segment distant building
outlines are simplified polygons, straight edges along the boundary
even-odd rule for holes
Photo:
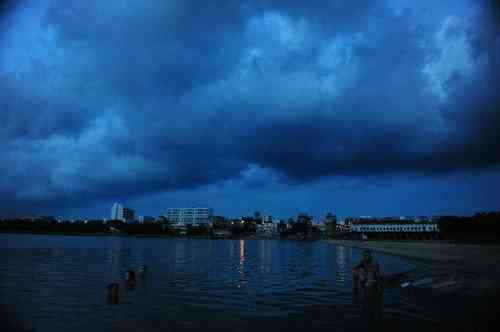
[[[307,225],[312,225],[313,220],[312,216],[309,215],[305,213],[299,213],[297,217],[297,223]]]
[[[412,222],[372,222],[367,221],[363,222],[355,223],[352,227],[353,232],[438,232],[438,227],[437,223],[427,222],[422,222],[418,223]]]
[[[274,218],[271,216],[260,216],[259,223],[257,223],[255,227],[256,235],[262,237],[279,237],[279,224],[278,222],[274,222]]]
[[[124,206],[123,211],[123,220],[127,222],[134,221],[135,219],[135,211],[133,209],[125,208]]]
[[[110,219],[113,220],[121,220],[122,218],[123,212],[123,207],[122,205],[118,203],[114,203],[112,206],[111,211],[111,215]]]
[[[279,237],[279,224],[277,223],[273,223],[265,222],[267,223],[257,224],[256,227],[256,234],[257,236],[268,237]]]
[[[392,239],[405,239],[409,238],[414,239],[425,239],[436,238],[439,231],[438,222],[428,221],[420,217],[411,219],[407,217],[406,218],[390,217],[379,218],[363,217],[359,217],[357,218],[347,218],[351,227],[351,232],[360,234],[361,238]]]
[[[262,222],[265,223],[271,224],[274,223],[274,218],[271,216],[270,215],[262,217]]]
[[[334,237],[336,235],[337,229],[337,216],[331,213],[327,213],[324,222],[324,226],[325,224],[324,230],[327,236],[332,237]]]
[[[192,207],[194,208],[169,208],[165,216],[167,219],[171,228],[184,229],[189,227],[204,226],[210,226],[212,219],[212,208]]]
[[[111,220],[121,220],[125,222],[133,221],[135,218],[135,213],[133,209],[127,208],[122,205],[118,203],[114,203],[111,209]]]

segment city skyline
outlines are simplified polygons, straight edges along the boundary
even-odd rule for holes
[[[386,214],[372,215],[353,214],[347,215],[336,214],[335,211],[328,211],[322,214],[315,214],[302,210],[298,210],[295,214],[284,216],[277,216],[256,210],[252,213],[236,215],[226,215],[218,212],[209,207],[192,206],[190,207],[171,207],[159,214],[152,214],[150,215],[138,213],[133,209],[117,202],[114,202],[111,208],[111,216],[66,216],[54,214],[52,215],[25,215],[11,218],[0,215],[0,219],[10,220],[18,218],[35,220],[54,219],[58,221],[79,221],[92,220],[96,221],[119,220],[125,222],[157,222],[164,218],[173,223],[186,222],[190,223],[195,222],[197,212],[193,213],[189,216],[183,217],[183,210],[200,210],[205,223],[216,218],[222,218],[228,220],[241,220],[247,218],[255,218],[275,223],[282,221],[298,220],[303,216],[309,216],[314,224],[322,224],[331,220],[350,223],[353,220],[378,220],[382,221],[395,220],[405,221],[412,220],[418,222],[435,220],[445,217],[472,217],[480,215],[499,212],[495,210],[474,211],[473,213],[465,214],[452,214],[448,213],[436,214],[412,214],[390,215]],[[173,210],[180,210],[176,212],[170,212]]]
[[[302,211],[319,217],[330,211],[342,217],[356,215],[464,215],[500,209],[500,97],[497,91],[500,53],[500,21],[494,1],[481,0],[441,1],[326,1],[260,0],[208,2],[190,0],[176,1],[9,1],[0,4],[0,120],[4,125],[0,134],[0,216],[42,215],[78,216],[89,218],[106,216],[113,202],[119,201],[144,215],[160,215],[170,206],[209,206],[227,216],[249,215],[257,209],[282,219]]]

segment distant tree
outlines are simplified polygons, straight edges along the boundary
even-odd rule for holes
[[[224,217],[220,216],[214,216],[212,220],[213,228],[216,229],[227,229],[229,225],[228,226],[228,222]]]

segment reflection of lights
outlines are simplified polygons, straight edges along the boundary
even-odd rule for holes
[[[240,257],[239,263],[239,267],[238,271],[240,274],[240,278],[239,282],[238,287],[239,288],[245,285],[246,283],[244,271],[245,255],[245,240],[241,239],[239,244],[240,246],[239,259]]]
[[[240,272],[242,272],[244,266],[245,256],[245,240],[241,239],[243,240],[240,240]]]
[[[109,255],[108,262],[109,260],[112,275],[116,275],[119,273],[120,269],[120,264],[122,252],[122,238],[112,237],[110,239],[110,244],[108,254]]]
[[[344,282],[345,278],[346,266],[346,261],[345,248],[342,246],[337,246],[336,257],[337,272],[336,275],[337,280],[341,282]]]

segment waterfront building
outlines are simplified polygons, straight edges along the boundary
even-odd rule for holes
[[[257,224],[256,227],[256,234],[257,236],[266,237],[279,237],[279,232],[278,225],[277,223],[269,222],[263,222],[265,223]]]
[[[359,218],[348,218],[351,228],[351,232],[359,234],[362,239],[430,239],[437,238],[439,231],[438,223],[433,221],[420,221],[423,219],[415,219],[391,217],[377,218],[357,217]]]
[[[118,203],[114,203],[111,209],[111,220],[121,220],[125,222],[129,222],[134,220],[135,218],[135,213],[132,209],[124,207],[122,204]]]
[[[171,208],[167,209],[167,213],[165,215],[168,221],[170,227],[176,229],[184,229],[190,227],[211,226],[212,218],[212,208],[196,207],[192,208]]]

